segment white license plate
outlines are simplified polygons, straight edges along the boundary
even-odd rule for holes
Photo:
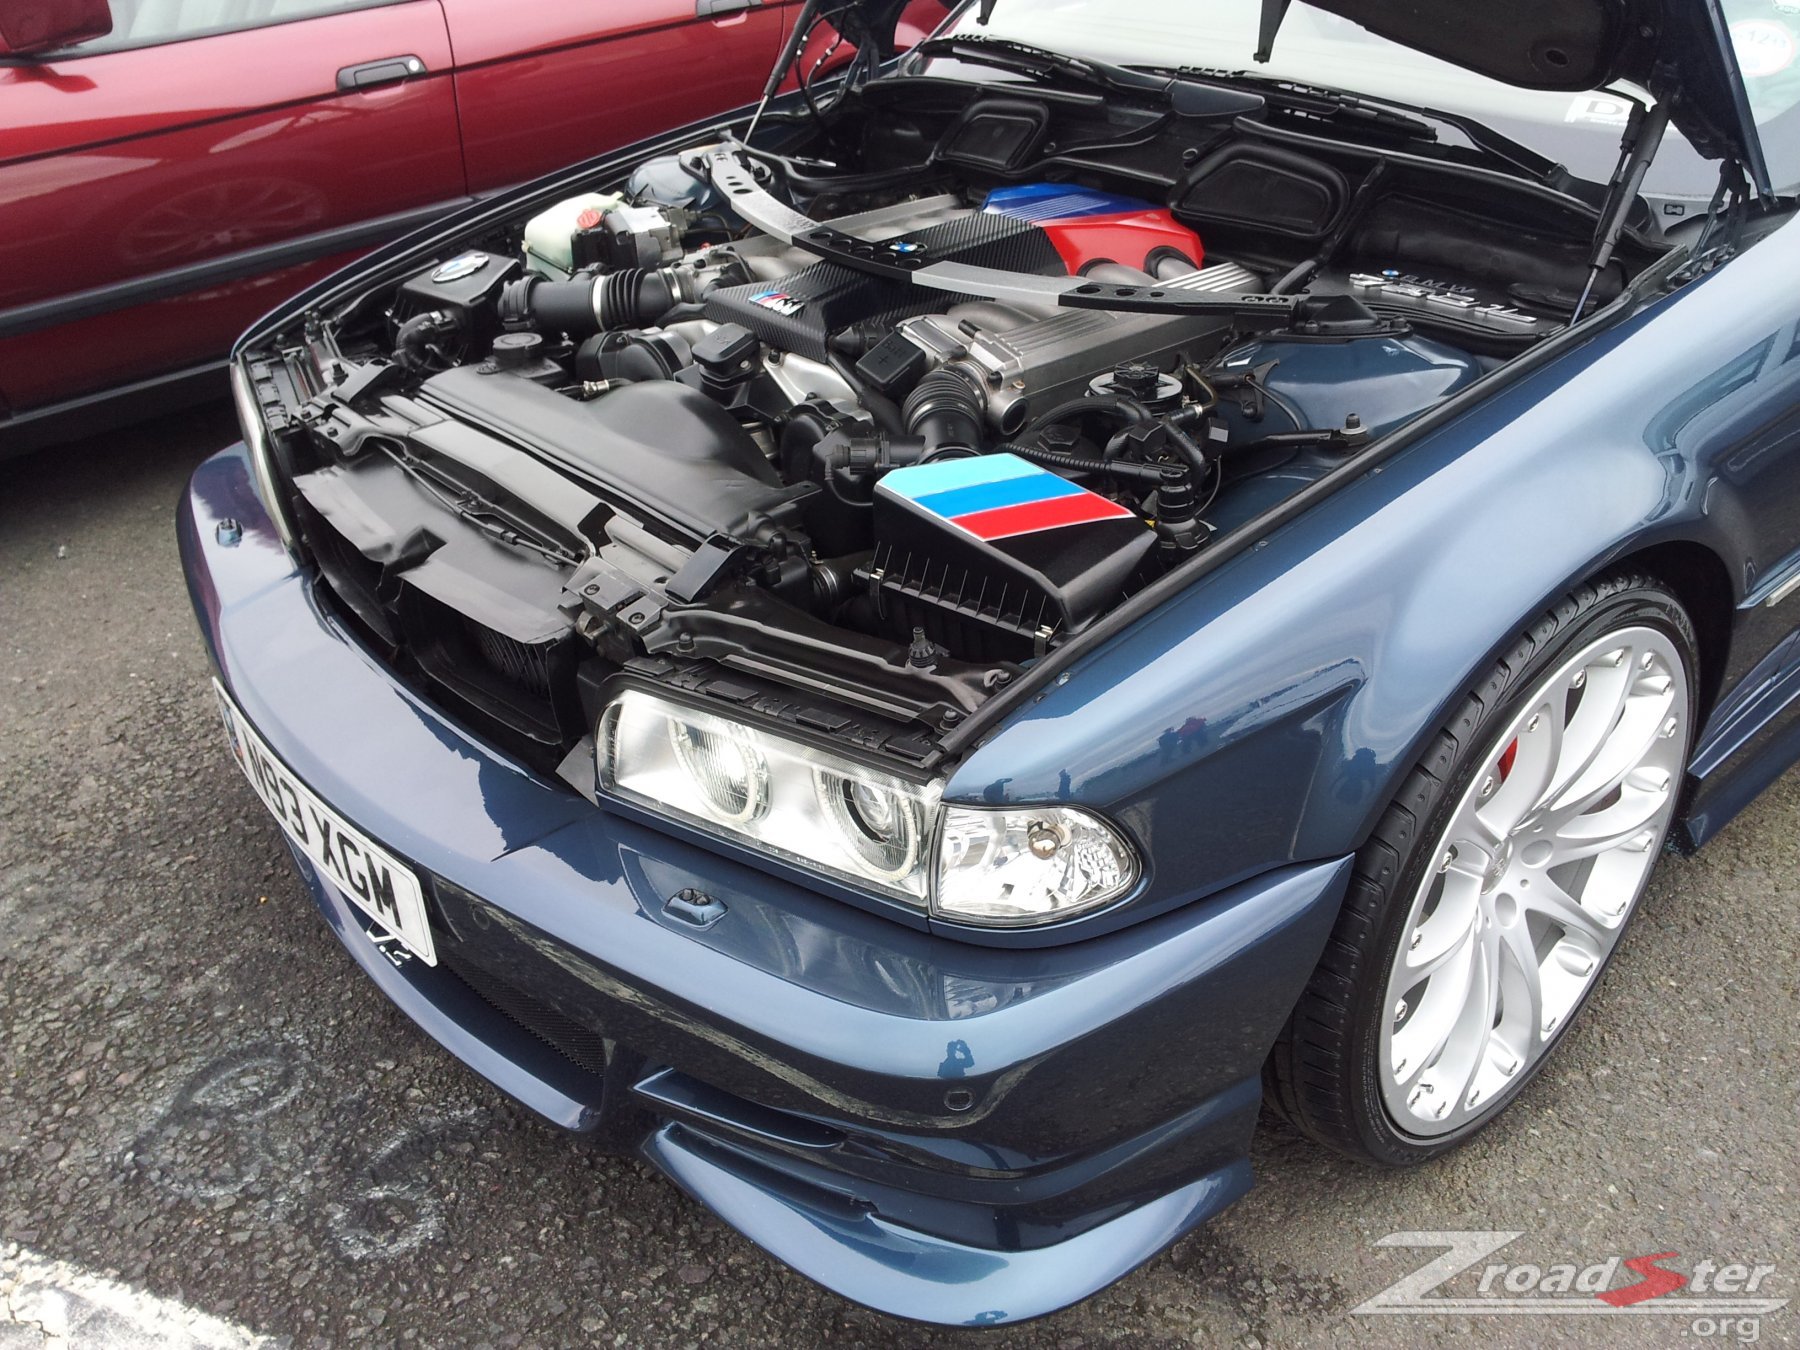
[[[215,679],[214,686],[234,754],[255,792],[294,842],[352,902],[382,930],[369,934],[379,945],[388,936],[430,966],[437,963],[421,885],[413,872],[322,802],[274,754]]]

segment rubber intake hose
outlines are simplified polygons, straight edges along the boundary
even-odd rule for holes
[[[398,327],[395,338],[394,360],[404,369],[418,371],[428,367],[427,348],[439,338],[454,330],[457,321],[447,311],[433,310],[409,318]]]
[[[907,431],[925,441],[928,457],[947,451],[979,452],[983,446],[984,400],[982,392],[969,376],[951,367],[943,367],[924,376],[905,400],[902,411]]]
[[[580,277],[557,281],[532,276],[507,284],[501,296],[500,317],[508,328],[525,328],[547,334],[562,334],[578,341],[601,332],[653,326],[686,298],[680,279],[672,269],[625,269],[599,277]]]

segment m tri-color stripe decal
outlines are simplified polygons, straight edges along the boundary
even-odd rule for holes
[[[979,540],[992,541],[1051,529],[1133,517],[1127,509],[1015,455],[1005,452],[894,470],[882,478],[878,487],[952,524]]]

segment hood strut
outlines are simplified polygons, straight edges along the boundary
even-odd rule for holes
[[[759,101],[743,139],[747,145],[753,138],[759,122],[767,106],[798,58],[801,50],[817,19],[821,0],[804,0],[790,33],[769,75]]]
[[[1611,261],[1631,208],[1636,201],[1643,179],[1655,156],[1669,124],[1672,98],[1666,96],[1647,110],[1643,104],[1634,102],[1621,141],[1620,161],[1609,183],[1596,232],[1588,277],[1570,320],[1573,324],[1582,318],[1597,280]]]

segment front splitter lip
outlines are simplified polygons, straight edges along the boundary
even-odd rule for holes
[[[784,1263],[841,1296],[885,1314],[931,1324],[972,1327],[1011,1324],[1058,1312],[1112,1284],[1247,1193],[1252,1181],[1249,1161],[1240,1158],[1182,1187],[1056,1244],[1018,1252],[978,1248],[890,1223],[868,1208],[797,1192],[772,1173],[763,1176],[734,1156],[728,1167],[707,1141],[675,1123],[652,1132],[641,1149],[644,1156],[697,1200]]]

